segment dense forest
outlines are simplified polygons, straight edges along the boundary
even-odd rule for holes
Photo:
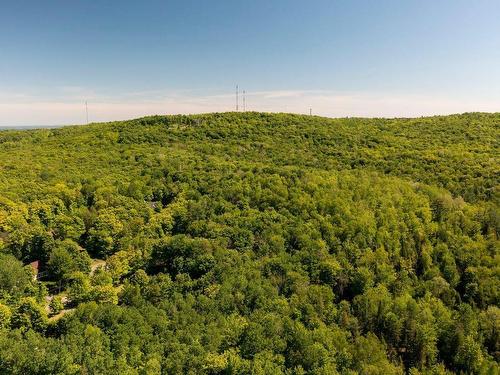
[[[472,114],[410,119],[327,119],[322,117],[247,112],[185,116],[157,116],[128,121],[49,129],[0,132],[0,374],[315,374],[498,374],[500,357],[500,114]]]

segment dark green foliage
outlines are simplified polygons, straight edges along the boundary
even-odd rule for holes
[[[473,114],[415,119],[329,119],[282,114],[231,113],[189,116],[156,116],[131,121],[56,129],[0,133],[0,374],[58,374],[396,374],[497,373],[500,349],[499,176],[500,114]],[[76,309],[48,322],[45,295],[57,281],[69,301],[62,307],[58,296],[50,306],[55,314],[63,307]],[[33,282],[31,272],[21,264],[40,259],[48,281]],[[101,268],[96,267],[91,257],[107,261]]]

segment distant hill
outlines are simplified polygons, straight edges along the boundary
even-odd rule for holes
[[[247,112],[176,116],[153,116],[134,120],[48,129],[0,131],[0,373],[15,374],[59,373],[64,374],[397,374],[498,373],[500,356],[500,267],[499,254],[500,114],[475,113],[408,119],[333,119],[311,116]]]
[[[133,146],[135,150],[148,153],[160,152],[170,156],[184,158],[191,152],[191,159],[200,156],[244,162],[270,163],[274,166],[291,166],[330,170],[372,170],[387,175],[402,177],[411,181],[426,183],[445,188],[469,201],[490,200],[496,193],[499,177],[500,114],[488,114],[478,113],[410,119],[333,119],[311,116],[246,112],[183,116],[155,116],[134,120],[48,130],[44,129],[25,133],[0,133],[0,143],[5,144],[0,153],[3,167],[11,165],[19,172],[28,173],[29,183],[40,180],[40,172],[49,177],[51,171],[63,172],[68,179],[74,179],[82,170],[96,178],[111,177],[99,164],[105,163],[104,168],[112,168],[122,178],[136,177],[121,170],[128,162],[116,158],[117,154]],[[42,165],[44,156],[49,156],[49,164]]]

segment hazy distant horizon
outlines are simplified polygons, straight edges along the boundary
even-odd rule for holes
[[[0,125],[0,130],[16,130],[21,129],[26,130],[35,129],[56,128],[58,128],[66,126],[71,126],[68,124],[61,124],[59,125],[9,125]],[[82,124],[75,124],[78,125],[84,125]]]
[[[444,116],[463,115],[467,113],[478,113],[491,114],[500,113],[500,111],[469,111],[467,112],[453,113],[418,116],[406,116],[390,117],[344,116],[323,116],[312,114],[315,116],[323,117],[333,119],[351,118],[380,119],[405,119],[429,117]],[[13,125],[0,125],[0,130],[22,130],[43,129],[60,128],[70,126],[82,126],[89,125],[93,123],[105,123],[110,121],[94,121],[96,122],[82,123],[70,123],[62,124],[40,125],[27,124]],[[111,120],[114,121],[129,121],[144,117],[155,116],[196,115],[215,113],[218,112],[204,112],[202,113],[190,113],[184,114],[180,113],[164,114],[151,114],[142,116]],[[284,113],[299,115],[308,115],[308,113],[278,112],[264,112],[273,114]],[[220,113],[229,113],[235,111],[221,111]],[[248,112],[256,112],[254,111],[245,111]],[[238,113],[246,113],[241,111]]]
[[[314,115],[332,118],[353,117],[378,118],[401,118],[457,114],[469,112],[486,112],[491,113],[500,112],[500,101],[486,101],[461,98],[450,99],[445,97],[418,95],[396,95],[346,93],[312,90],[290,90],[286,91],[272,91],[246,92],[246,107],[248,111],[279,113],[309,114],[310,109]],[[119,121],[160,114],[193,114],[235,111],[235,93],[217,93],[196,96],[192,94],[177,95],[165,93],[156,93],[158,98],[149,100],[139,94],[128,97],[124,95],[118,99],[106,98],[99,98],[94,101],[88,101],[89,122],[100,122]],[[0,126],[40,126],[35,124],[81,125],[86,123],[85,102],[79,102],[75,97],[68,95],[68,102],[30,102],[2,104],[0,94]],[[29,113],[29,118],[20,118],[16,113]],[[241,92],[239,106],[242,111],[242,94]]]

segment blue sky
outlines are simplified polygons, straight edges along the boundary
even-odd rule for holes
[[[247,91],[248,109],[307,113],[312,106],[314,113],[330,116],[412,116],[470,111],[500,111],[500,0],[349,0],[157,1],[1,0],[0,23],[0,125],[81,123],[85,120],[83,102],[88,100],[91,121],[120,119],[158,113],[188,113],[231,110],[234,106],[234,86],[236,82]]]

